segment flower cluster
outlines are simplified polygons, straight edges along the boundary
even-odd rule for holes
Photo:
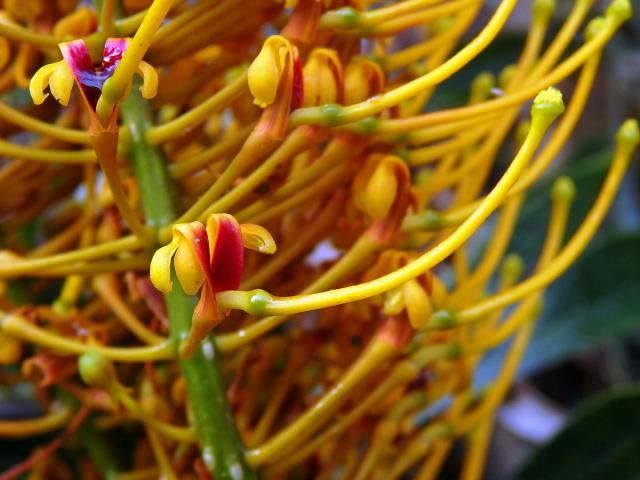
[[[0,5],[0,126],[5,134],[0,143],[0,373],[3,391],[28,391],[40,414],[32,419],[0,418],[0,438],[34,437],[45,443],[0,478],[9,479],[31,470],[34,478],[294,479],[299,478],[436,478],[457,441],[465,479],[481,478],[489,437],[495,411],[507,394],[542,307],[544,290],[581,255],[608,211],[640,139],[639,123],[630,119],[619,127],[613,158],[600,193],[582,224],[564,241],[575,187],[570,178],[557,178],[551,196],[547,230],[535,266],[528,266],[509,246],[527,193],[569,142],[589,98],[605,47],[632,13],[630,0],[613,0],[599,17],[588,0],[575,0],[565,16],[555,15],[553,0],[534,0],[524,47],[513,65],[478,75],[467,88],[449,79],[469,65],[500,35],[518,0],[401,0],[387,3],[364,0],[102,0],[90,5],[72,0],[4,0]],[[486,352],[507,342],[509,346],[502,368],[489,388],[476,392],[472,375]],[[431,407],[446,398],[451,401],[435,415]],[[582,46],[572,48],[581,27],[585,32]],[[27,86],[34,104],[20,100]],[[556,87],[573,84],[566,98]]]
[[[182,355],[190,355],[207,333],[223,319],[216,303],[216,294],[222,291],[237,289],[240,285],[244,263],[244,247],[271,255],[276,252],[276,245],[270,234],[263,228],[257,225],[249,224],[239,225],[235,218],[227,214],[213,214],[208,219],[205,226],[199,222],[192,222],[188,224],[176,224],[172,226],[173,240],[167,245],[157,250],[150,263],[150,278],[155,287],[165,293],[172,291],[171,269],[172,261],[176,276],[183,291],[188,295],[194,295],[200,291],[200,299],[193,313],[191,329],[181,348]]]

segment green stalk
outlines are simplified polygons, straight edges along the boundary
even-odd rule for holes
[[[79,436],[82,446],[86,449],[102,478],[106,480],[112,480],[116,478],[118,474],[118,468],[115,460],[103,435],[96,432],[91,425],[91,417],[84,422],[79,431]]]
[[[245,451],[226,397],[226,389],[214,341],[207,338],[190,359],[178,360],[185,379],[188,397],[200,443],[203,459],[208,470],[219,480],[255,479],[257,475],[245,462]],[[168,225],[179,215],[176,205],[176,186],[167,169],[167,163],[162,152],[147,143],[145,133],[151,125],[149,104],[141,96],[135,84],[129,96],[121,105],[122,116],[131,133],[132,144],[129,155],[139,186],[147,224],[156,228]],[[178,281],[174,279],[172,292],[165,295],[170,323],[170,334],[177,357],[179,343],[188,333],[196,300],[183,292]]]

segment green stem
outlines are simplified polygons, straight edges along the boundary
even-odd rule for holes
[[[87,451],[99,472],[101,477],[106,480],[111,480],[117,477],[118,469],[116,462],[103,435],[96,432],[91,425],[91,418],[88,418],[80,428],[79,433],[80,440],[83,446]]]
[[[216,480],[257,479],[257,474],[246,465],[245,451],[226,397],[226,388],[214,342],[207,338],[189,360],[180,360],[179,364],[185,379],[190,407],[192,411],[202,451],[202,457],[209,471],[215,475]],[[146,142],[145,133],[151,126],[149,104],[141,97],[135,84],[130,95],[121,105],[122,116],[131,133],[132,144],[130,158],[140,189],[143,207],[147,218],[147,225],[159,228],[170,224],[178,215],[175,199],[176,187],[169,173],[163,153]],[[174,280],[172,292],[165,295],[170,323],[170,334],[177,355],[180,340],[186,336],[190,328],[195,301],[183,292],[178,281]]]

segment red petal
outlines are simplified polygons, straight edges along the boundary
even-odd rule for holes
[[[303,103],[304,99],[304,94],[303,71],[301,61],[299,55],[296,54],[293,66],[293,91],[291,103],[291,111],[301,107]]]
[[[123,38],[110,38],[105,43],[104,49],[103,51],[102,68],[112,72],[119,63],[124,53],[129,45],[129,39]]]
[[[211,273],[209,247],[209,240],[206,229],[202,223],[198,222],[192,222],[183,226],[183,233],[186,239],[191,242],[198,261],[206,277],[206,282],[212,282],[213,278]]]
[[[208,223],[211,261],[212,282],[211,283],[214,292],[237,289],[240,284],[243,270],[244,260],[244,249],[240,227],[235,218],[230,215],[223,214],[217,215]]]
[[[97,101],[102,91],[103,86],[107,79],[112,75],[129,43],[129,39],[118,38],[113,39],[108,39],[105,44],[102,61],[99,67],[95,68],[89,53],[88,47],[84,41],[80,39],[60,44],[60,49],[64,59],[69,66],[86,102],[87,102],[91,109],[95,111]]]

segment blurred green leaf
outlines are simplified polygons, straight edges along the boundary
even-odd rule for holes
[[[609,148],[597,150],[593,153],[584,156],[580,155],[551,172],[550,176],[545,178],[534,186],[528,194],[518,222],[510,250],[516,252],[533,264],[538,255],[546,233],[551,205],[550,196],[553,183],[559,176],[569,176],[577,186],[577,194],[571,209],[567,232],[569,237],[581,223],[597,196],[612,158],[612,152]]]
[[[565,274],[547,289],[543,316],[538,323],[534,336],[519,370],[519,376],[525,376],[553,365],[583,350],[596,347],[622,339],[640,329],[640,232],[617,233],[610,224],[604,224],[587,250]],[[537,256],[545,234],[550,206],[549,197],[552,183],[558,175],[567,175],[576,182],[578,193],[572,209],[567,236],[571,235],[583,220],[596,198],[611,160],[611,151],[606,149],[570,162],[557,169],[551,178],[544,180],[531,190],[524,206],[510,251],[520,253],[531,266]],[[477,375],[477,385],[483,385],[498,371],[505,349],[501,348],[489,353]]]
[[[588,251],[571,269],[568,274],[552,287],[547,295],[547,304],[544,316],[538,328],[522,365],[522,374],[528,374],[560,361],[582,350],[595,347],[624,337],[640,330],[640,232],[610,236]]]
[[[601,480],[631,480],[640,478],[640,391],[640,387],[628,387],[608,392],[590,401],[574,414],[564,429],[560,432],[546,445],[541,448],[523,466],[513,480]]]

